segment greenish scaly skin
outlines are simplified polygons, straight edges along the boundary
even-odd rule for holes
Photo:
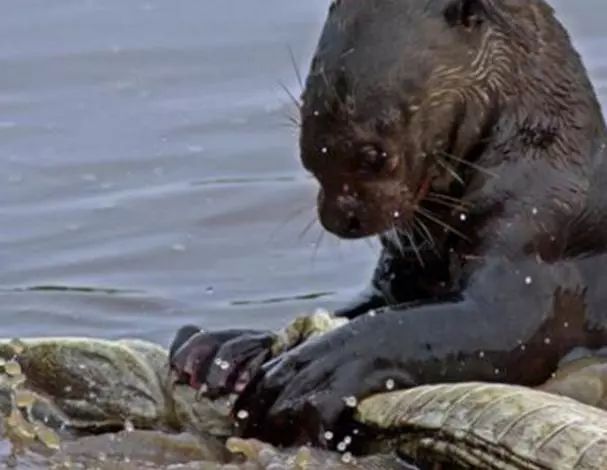
[[[167,352],[157,345],[137,340],[110,341],[84,338],[34,338],[17,341],[0,340],[0,408],[5,416],[4,428],[8,437],[39,451],[54,452],[60,437],[60,449],[52,458],[54,468],[86,468],[91,465],[107,468],[129,470],[137,468],[206,469],[300,469],[321,468],[340,470],[410,468],[393,453],[422,462],[449,461],[465,468],[525,470],[556,467],[559,462],[577,462],[576,470],[607,469],[607,413],[563,397],[519,387],[483,384],[456,384],[424,387],[374,396],[360,403],[356,419],[376,432],[368,444],[374,455],[357,459],[308,447],[280,450],[259,441],[231,439],[224,445],[225,438],[234,434],[234,423],[229,416],[230,400],[213,401],[197,396],[192,388],[173,385],[167,370]],[[605,405],[607,362],[600,358],[583,358],[564,366],[543,388],[555,394],[571,395],[597,406]],[[339,326],[328,313],[319,312],[297,319],[277,335],[282,350]],[[99,454],[108,458],[98,463]]]
[[[301,316],[292,321],[288,326],[279,331],[272,348],[272,355],[275,357],[284,352],[314,337],[320,336],[348,323],[348,319],[341,317],[337,317],[326,311],[322,310],[318,311],[310,315]]]
[[[607,412],[566,398],[526,388],[499,384],[467,383],[465,384],[425,386],[414,389],[375,396],[362,402],[358,409],[357,419],[381,432],[403,456],[437,462],[457,463],[458,468],[524,470],[537,470],[549,468],[574,468],[578,470],[599,470],[607,468]]]
[[[22,340],[17,354],[8,340],[0,341],[0,357],[6,361],[12,359],[18,362],[26,379],[24,386],[35,394],[36,398],[28,410],[34,419],[48,422],[56,428],[79,432],[97,432],[123,429],[126,423],[140,429],[189,430],[216,436],[228,436],[231,432],[231,422],[227,417],[229,410],[225,403],[214,402],[204,399],[195,400],[195,392],[185,387],[173,387],[167,370],[167,352],[157,345],[137,340],[110,341],[84,338],[34,338]],[[0,396],[6,397],[7,386],[3,388],[0,382]]]

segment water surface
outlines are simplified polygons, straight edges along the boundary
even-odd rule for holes
[[[179,325],[194,322],[213,329],[239,325],[275,328],[296,314],[321,306],[334,307],[357,291],[371,274],[375,249],[362,242],[338,242],[315,225],[305,230],[314,217],[315,184],[302,171],[297,159],[297,139],[287,117],[295,112],[280,83],[299,93],[289,48],[303,72],[307,67],[329,0],[145,0],[60,0],[12,0],[4,7],[0,22],[0,298],[3,335],[85,335],[109,337],[136,336],[166,343]],[[554,3],[581,50],[603,101],[607,103],[606,6],[603,0],[559,1]]]

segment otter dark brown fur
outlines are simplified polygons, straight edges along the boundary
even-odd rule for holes
[[[379,234],[384,247],[371,287],[356,303],[338,312],[355,320],[323,337],[297,347],[264,366],[235,405],[248,411],[245,433],[284,443],[303,441],[324,442],[323,432],[347,426],[347,397],[361,398],[386,388],[386,381],[401,388],[426,383],[478,380],[534,385],[543,382],[555,368],[559,359],[576,346],[595,348],[607,345],[607,133],[599,105],[580,58],[550,7],[542,0],[340,0],[332,4],[302,97],[301,157],[304,165],[320,183],[319,218],[327,230],[347,239]],[[250,335],[232,339],[216,353],[235,366],[219,381],[227,392],[240,364],[247,365],[252,354],[235,353],[238,344],[250,344]]]

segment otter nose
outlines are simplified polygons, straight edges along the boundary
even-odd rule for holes
[[[360,203],[356,197],[349,195],[338,195],[336,198],[336,204],[339,210],[346,213],[354,212],[359,209]]]
[[[360,210],[361,203],[356,197],[349,195],[341,195],[336,197],[336,204],[339,210],[343,214],[342,225],[342,234],[345,236],[350,236],[354,237],[358,235],[362,229],[362,225],[360,219],[357,214]]]

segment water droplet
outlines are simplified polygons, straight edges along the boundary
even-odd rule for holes
[[[356,407],[358,403],[356,397],[352,396],[350,396],[344,398],[344,401],[347,407],[354,408]]]
[[[347,448],[347,445],[343,442],[339,442],[337,446],[337,450],[340,452],[344,452]]]
[[[395,381],[392,379],[388,379],[386,382],[386,389],[390,391],[394,389],[395,387]]]
[[[342,456],[341,458],[342,462],[347,463],[351,463],[353,459],[352,456],[353,455],[349,452],[345,452]]]
[[[343,441],[346,445],[350,445],[352,442],[352,440],[351,436],[345,436],[343,440]]]
[[[463,223],[464,222],[467,220],[467,215],[462,213],[461,215],[460,213],[460,219]]]
[[[480,351],[479,354],[479,358],[481,358],[481,359],[485,357],[485,353],[484,351]]]
[[[373,317],[375,317],[377,314],[378,313],[374,310],[370,310],[368,313],[368,316]]]
[[[494,371],[494,372],[495,375],[499,375],[500,373],[500,371],[497,367]]]
[[[321,153],[323,154],[327,154],[328,152],[328,148],[326,147],[322,147],[321,149]]]
[[[394,218],[398,219],[400,217],[400,213],[399,211],[395,211],[393,214]]]
[[[563,328],[569,328],[569,324],[568,322],[564,322],[563,326],[565,327]]]
[[[538,210],[538,209],[534,207],[532,210],[532,214],[535,215],[537,215],[539,211]]]
[[[522,344],[520,348],[523,352],[524,351],[526,350],[526,345]]]
[[[249,414],[246,410],[239,410],[237,413],[237,418],[241,420],[244,420],[248,418]]]
[[[127,432],[133,432],[135,429],[135,427],[131,420],[126,420],[124,423],[124,430]]]
[[[217,357],[214,361],[214,364],[217,366],[221,366],[222,362],[223,362],[222,359],[218,358]]]
[[[551,344],[551,338],[547,337],[544,339],[544,343],[547,345]]]
[[[330,441],[334,438],[334,434],[330,431],[326,431],[324,434],[324,438],[328,441]]]
[[[525,284],[527,285],[531,285],[533,282],[532,277],[528,276],[525,279]]]
[[[219,366],[221,370],[225,370],[224,371],[229,369],[230,365],[227,361],[222,361]]]
[[[313,113],[314,116],[317,117],[321,114],[319,112],[318,110],[314,110]]]

